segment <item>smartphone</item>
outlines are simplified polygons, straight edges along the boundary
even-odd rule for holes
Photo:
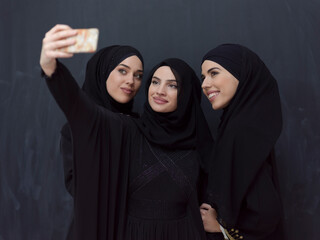
[[[75,38],[77,42],[73,45],[65,48],[60,49],[62,51],[70,53],[86,53],[95,52],[97,48],[98,38],[99,34],[99,30],[96,28],[90,28],[86,29],[76,29],[79,33],[75,36],[70,38]]]

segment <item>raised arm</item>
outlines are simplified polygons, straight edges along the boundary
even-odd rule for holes
[[[57,64],[56,59],[59,58],[69,58],[73,56],[73,54],[59,51],[60,48],[67,47],[75,44],[75,40],[67,38],[77,35],[77,30],[73,29],[67,25],[58,24],[46,33],[44,38],[42,42],[42,48],[40,58],[40,65],[46,76],[51,77],[54,72],[55,72]]]
[[[47,84],[51,93],[67,118],[71,126],[75,123],[82,125],[85,122],[92,120],[95,110],[96,112],[97,107],[82,91],[68,69],[61,63],[56,58],[69,58],[73,56],[73,54],[63,52],[59,49],[75,44],[75,40],[68,38],[76,35],[77,31],[66,25],[57,25],[47,32],[43,40],[43,42],[40,59],[40,63],[43,73],[46,77]]]

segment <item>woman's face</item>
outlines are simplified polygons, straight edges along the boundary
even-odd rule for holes
[[[120,63],[118,65],[109,75],[106,81],[106,88],[110,96],[116,101],[120,103],[128,103],[135,96],[139,89],[141,85],[143,73],[143,68],[141,60],[135,55],[129,57],[125,59]]]
[[[171,67],[166,66],[162,66],[155,71],[152,78],[149,88],[148,94],[148,98],[149,104],[154,111],[157,112],[166,113],[175,111],[177,107],[178,84],[176,79],[173,73],[170,68]]]
[[[226,107],[234,96],[236,92],[239,82],[235,77],[219,64],[215,62],[209,60],[205,60],[202,65],[202,71],[201,78],[203,79],[202,88],[204,93],[212,105],[212,108],[215,110],[221,109]]]

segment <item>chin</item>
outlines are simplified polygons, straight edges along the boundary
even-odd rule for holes
[[[212,109],[215,110],[220,110],[222,108],[220,106],[216,106],[212,105]]]
[[[162,107],[160,107],[157,105],[154,106],[150,105],[153,111],[156,112],[161,113],[165,113],[170,112],[168,110]]]
[[[129,102],[132,98],[128,99],[130,98],[123,98],[116,100],[118,103],[125,104]]]
[[[155,112],[159,112],[160,113],[164,112],[164,110],[160,108],[156,107],[158,106],[153,106],[151,105],[152,110]]]

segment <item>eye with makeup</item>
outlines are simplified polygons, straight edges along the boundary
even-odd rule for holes
[[[123,75],[127,74],[127,71],[125,69],[121,68],[119,68],[118,71],[120,73]]]
[[[214,70],[213,69],[210,73],[210,76],[213,77],[218,74],[219,74],[219,72]]]
[[[174,89],[178,89],[178,85],[176,81],[175,83],[173,82],[172,82],[168,84],[169,87]]]
[[[152,85],[156,85],[160,84],[160,81],[155,78],[153,78],[151,82]]]
[[[134,76],[136,79],[141,80],[143,78],[143,74],[139,72],[137,73],[135,73]]]

